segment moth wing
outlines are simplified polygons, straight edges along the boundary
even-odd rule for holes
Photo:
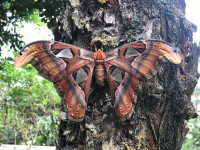
[[[20,53],[15,60],[15,67],[22,67],[29,63],[31,64],[38,70],[39,74],[48,80],[53,82],[59,95],[62,99],[64,105],[66,105],[67,112],[70,119],[75,121],[79,121],[83,120],[86,111],[87,101],[89,94],[90,85],[93,72],[94,65],[95,65],[92,52],[88,51],[72,45],[59,42],[45,41],[36,41],[25,46],[20,52]]]
[[[107,72],[108,76],[108,80],[111,91],[112,96],[114,100],[114,106],[117,114],[123,118],[129,118],[133,112],[137,101],[137,94],[135,91],[138,85],[140,80],[145,79],[150,79],[154,75],[155,75],[163,63],[167,59],[173,63],[177,64],[181,63],[181,57],[176,48],[175,48],[170,44],[166,42],[162,41],[154,40],[146,40],[142,41],[139,41],[128,44],[115,49],[106,53],[107,57],[105,61],[105,65]]]

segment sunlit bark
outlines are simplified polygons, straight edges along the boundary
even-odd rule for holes
[[[199,76],[197,70],[198,58],[200,51],[199,47],[192,43],[192,35],[197,27],[185,19],[185,0],[102,0],[64,0],[61,14],[58,18],[58,24],[55,33],[55,40],[73,44],[86,49],[95,50],[95,48],[102,48],[106,51],[110,49],[129,42],[142,39],[162,39],[180,48],[183,60],[181,65],[175,65],[169,62],[165,63],[156,76],[149,80],[141,81],[137,90],[138,94],[135,112],[130,120],[122,122],[116,117],[109,91],[107,83],[104,87],[97,86],[91,94],[89,98],[85,120],[80,123],[71,122],[67,119],[61,121],[57,143],[57,149],[84,149],[88,150],[113,149],[130,149],[139,150],[143,149],[156,150],[180,150],[188,129],[184,121],[196,116],[194,108],[191,102],[191,95],[197,83]]]

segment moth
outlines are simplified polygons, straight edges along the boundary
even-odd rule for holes
[[[96,79],[96,83],[103,86],[106,78],[108,81],[116,112],[116,114],[122,118],[129,118],[133,112],[136,104],[136,96],[135,91],[141,79],[149,79],[156,74],[163,63],[167,60],[175,64],[181,64],[181,57],[178,49],[166,42],[157,40],[141,40],[121,46],[109,51],[104,52],[99,49],[98,51],[94,52],[83,49],[73,45],[54,41],[38,41],[30,43],[23,48],[15,60],[15,67],[22,67],[28,64],[32,64],[38,71],[40,75],[53,83],[58,93],[65,105],[67,113],[69,119],[75,121],[82,121],[85,115],[93,73]]]

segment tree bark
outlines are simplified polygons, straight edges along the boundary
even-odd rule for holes
[[[108,83],[103,87],[96,86],[90,95],[84,121],[79,123],[73,122],[64,117],[61,118],[57,143],[57,149],[81,149],[91,150],[95,149],[100,150],[115,149],[142,150],[180,150],[188,130],[184,121],[197,116],[191,100],[191,95],[197,83],[199,76],[197,69],[200,49],[193,41],[192,36],[197,27],[190,22],[185,17],[185,0],[63,0],[63,6],[62,11],[58,19],[58,23],[55,32],[55,40],[73,44],[87,49],[103,48],[105,51],[132,41],[143,39],[160,39],[169,42],[175,46],[180,48],[182,57],[182,65],[175,65],[167,61],[156,75],[152,79],[141,81],[137,89],[138,96],[135,111],[131,118],[125,121],[120,121],[115,112],[109,90]],[[61,108],[61,111],[65,109]]]

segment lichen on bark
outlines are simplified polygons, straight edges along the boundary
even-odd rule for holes
[[[113,48],[132,41],[143,39],[161,39],[171,43],[180,49],[182,58],[182,65],[176,65],[166,62],[156,75],[152,79],[140,81],[139,87],[137,89],[138,96],[135,111],[131,118],[126,121],[120,121],[116,115],[113,106],[113,102],[110,96],[108,84],[103,87],[95,87],[89,98],[86,115],[84,121],[80,123],[73,122],[67,119],[63,119],[60,124],[57,145],[57,149],[124,149],[131,149],[136,150],[147,149],[152,150],[156,149],[165,150],[180,150],[188,129],[184,121],[197,116],[191,101],[191,95],[197,83],[199,76],[197,69],[200,49],[197,45],[192,43],[192,35],[197,27],[185,18],[185,7],[186,5],[184,0],[115,0],[63,0],[63,4],[62,11],[58,19],[57,27],[55,31],[55,40],[71,43],[80,47],[87,49],[95,50],[95,48],[102,48],[106,51]]]

